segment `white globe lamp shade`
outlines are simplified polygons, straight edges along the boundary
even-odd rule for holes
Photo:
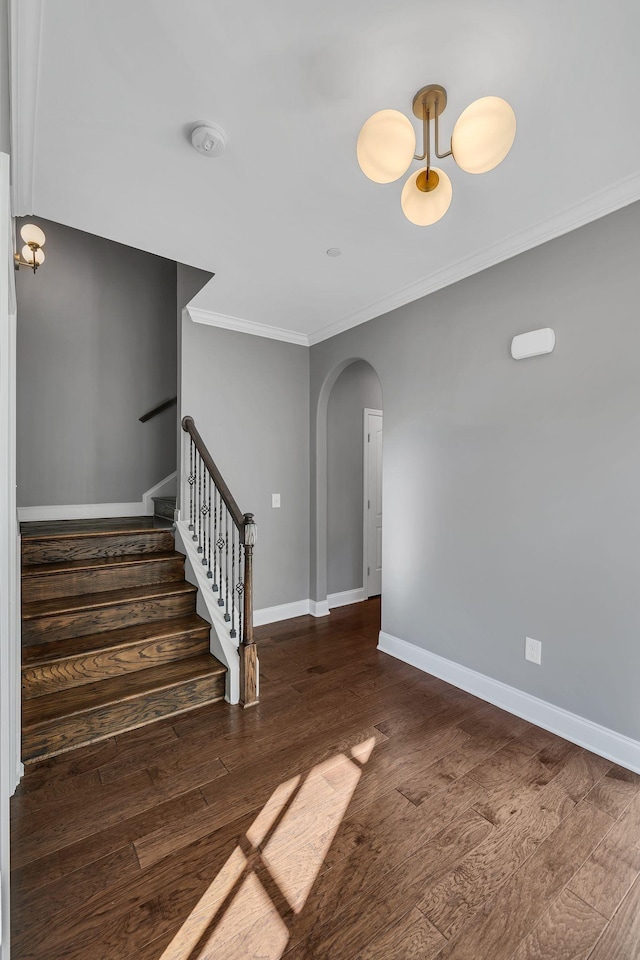
[[[45,242],[46,237],[42,229],[34,224],[26,224],[21,227],[20,233],[21,237],[26,244],[34,243],[41,247]]]
[[[507,156],[514,141],[516,130],[516,118],[512,107],[504,99],[497,97],[485,97],[475,101],[466,108],[460,116],[454,127],[451,143],[454,160],[466,172],[478,174],[492,170]]]
[[[414,157],[416,146],[415,130],[409,119],[399,111],[387,109],[377,112],[368,119],[360,130],[357,142],[357,160],[364,174],[371,180],[377,183],[388,183],[397,180],[407,171]]]
[[[426,171],[422,169],[411,175],[405,183],[401,197],[402,210],[409,221],[419,226],[427,226],[435,223],[443,217],[449,208],[452,197],[452,186],[449,178],[445,172],[438,168],[431,168],[429,180],[426,179]]]
[[[34,251],[26,244],[22,249],[21,255],[23,260],[27,263],[32,266],[34,262],[39,266],[45,261],[45,253],[39,248]]]

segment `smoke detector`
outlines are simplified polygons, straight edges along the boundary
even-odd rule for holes
[[[225,131],[217,124],[213,123],[202,123],[196,125],[191,132],[191,142],[195,150],[203,156],[212,157],[217,157],[222,155],[225,150],[227,138]]]

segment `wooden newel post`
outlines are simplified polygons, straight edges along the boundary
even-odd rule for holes
[[[243,634],[239,648],[240,660],[240,701],[244,707],[255,705],[258,701],[258,662],[253,630],[253,573],[252,569],[253,555],[253,550],[257,537],[257,527],[252,513],[246,513],[244,517],[244,579],[243,602]]]

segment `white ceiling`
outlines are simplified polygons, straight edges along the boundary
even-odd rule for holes
[[[188,4],[167,0],[55,0],[15,0],[14,93],[17,103],[16,165],[20,184],[16,212],[38,215],[216,273],[194,303],[227,325],[226,317],[285,331],[263,331],[310,343],[367,319],[640,197],[640,125],[638,121],[640,5],[636,0],[439,0],[323,0],[322,4],[294,0],[189,0]],[[402,184],[374,185],[361,174],[355,158],[355,141],[362,122],[374,111],[391,106],[409,114],[414,91],[429,82],[443,83],[450,97],[441,128],[447,136],[460,112],[471,100],[493,93],[513,105],[519,123],[515,144],[504,164],[485,176],[465,175],[450,159],[442,161],[453,182],[453,200],[447,216],[433,227],[417,228],[403,217],[399,201]],[[202,158],[189,145],[188,130],[200,120],[215,120],[228,132],[228,149],[221,159]],[[326,257],[328,247],[341,247],[341,258]]]

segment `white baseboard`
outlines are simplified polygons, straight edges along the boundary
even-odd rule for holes
[[[329,615],[330,611],[328,600],[319,601],[309,600],[309,608],[308,612],[315,617],[323,617]]]
[[[381,631],[380,630],[378,649],[402,661],[418,668],[532,723],[558,735],[588,750],[635,772],[640,774],[640,742],[492,678]]]
[[[305,599],[297,601],[265,608],[254,610],[254,626],[259,626],[310,614],[309,600]]]
[[[94,519],[145,516],[146,512],[145,502],[88,504],[38,506],[18,507],[18,521],[23,522],[62,520]]]
[[[364,592],[364,587],[354,589],[331,594],[327,597],[329,609],[331,609],[364,601],[365,597]]]
[[[305,615],[311,615],[315,617],[321,617],[329,615],[329,604],[327,600],[318,602],[309,599],[305,599],[284,604],[254,610],[254,626],[260,626]]]

